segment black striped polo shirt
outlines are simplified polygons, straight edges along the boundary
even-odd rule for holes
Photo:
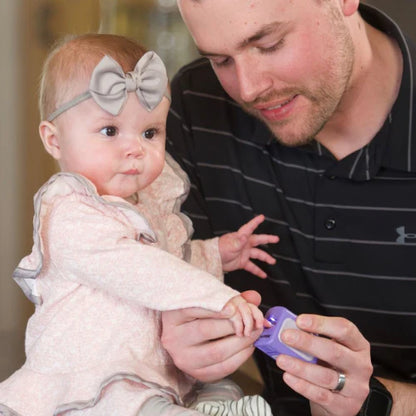
[[[317,142],[299,148],[288,148],[276,142],[265,125],[244,112],[222,89],[208,61],[200,59],[184,67],[172,82],[172,106],[168,120],[168,149],[188,173],[192,183],[191,193],[183,208],[194,222],[195,238],[207,238],[235,230],[255,215],[264,213],[266,220],[258,231],[280,235],[280,243],[266,247],[278,262],[273,266],[262,266],[269,276],[265,281],[240,271],[227,274],[227,282],[238,290],[255,289],[261,293],[263,309],[282,304],[296,313],[306,312],[345,317],[355,323],[371,344],[375,374],[416,382],[416,176],[415,75],[416,51],[395,23],[383,13],[369,6],[361,5],[360,12],[369,23],[398,40],[404,59],[404,72],[398,98],[382,128],[368,145],[339,161]],[[282,384],[280,372],[272,360],[259,353],[256,357],[266,384],[266,398],[275,400],[274,408],[296,405],[296,395]],[[305,414],[293,407],[290,414]]]

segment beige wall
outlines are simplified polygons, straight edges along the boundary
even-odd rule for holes
[[[40,145],[37,128],[39,122],[37,106],[37,93],[41,64],[52,42],[65,33],[98,30],[99,18],[98,0],[2,0],[0,17],[1,21],[0,27],[2,64],[0,70],[2,85],[0,116],[1,120],[1,148],[0,161],[3,196],[1,203],[0,228],[0,260],[0,331],[22,328],[32,307],[10,277],[19,259],[30,250],[32,243],[32,205],[33,195],[39,187],[55,170],[55,165]]]
[[[22,231],[21,222],[23,214],[20,204],[20,192],[22,181],[22,162],[20,153],[23,142],[22,138],[20,105],[21,101],[19,53],[18,23],[19,1],[0,1],[0,8],[0,56],[2,56],[2,63],[0,67],[0,78],[2,84],[0,98],[0,172],[2,195],[0,206],[0,329],[11,329],[23,323],[25,316],[25,311],[15,306],[21,304],[23,298],[10,277],[20,253],[20,248],[22,241],[21,235]]]

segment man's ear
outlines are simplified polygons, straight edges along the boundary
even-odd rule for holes
[[[354,14],[358,9],[360,1],[358,0],[340,0],[341,2],[341,6],[343,14],[346,17],[348,17]]]
[[[39,133],[43,144],[45,149],[54,159],[59,160],[61,156],[61,151],[59,143],[58,134],[58,130],[56,126],[50,122],[46,121],[41,121],[39,128]]]

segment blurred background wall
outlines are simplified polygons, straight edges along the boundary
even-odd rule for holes
[[[37,91],[41,65],[48,50],[55,40],[68,33],[80,33],[98,31],[127,35],[138,39],[150,49],[156,50],[167,64],[170,77],[182,65],[196,56],[192,42],[182,22],[176,7],[176,0],[0,0],[0,57],[0,79],[2,83],[0,98],[0,172],[2,195],[0,206],[0,381],[22,363],[24,331],[26,321],[33,309],[31,305],[11,278],[12,272],[20,258],[29,252],[32,244],[32,199],[35,192],[56,169],[50,157],[43,151],[38,135]],[[375,5],[392,16],[416,42],[416,0],[368,0],[367,3]]]

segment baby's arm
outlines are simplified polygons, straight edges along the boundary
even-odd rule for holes
[[[256,247],[260,245],[271,243],[278,243],[279,237],[274,235],[260,234],[252,234],[255,230],[264,220],[264,215],[258,215],[240,228],[237,232],[227,233],[219,238],[219,250],[223,267],[223,271],[231,271],[239,269],[243,269],[262,278],[267,277],[266,273],[250,260],[255,259],[260,260],[269,264],[273,264],[277,261],[273,257],[263,250]]]
[[[86,203],[77,199],[68,198],[55,204],[48,221],[48,244],[49,254],[64,272],[64,279],[108,294],[118,299],[149,308],[162,311],[190,307],[200,307],[215,311],[220,311],[230,298],[236,296],[238,292],[223,284],[215,277],[202,270],[159,248],[137,241],[137,228],[129,223],[118,207],[105,209],[103,214],[102,204],[88,199]],[[137,218],[132,210],[132,217]]]

